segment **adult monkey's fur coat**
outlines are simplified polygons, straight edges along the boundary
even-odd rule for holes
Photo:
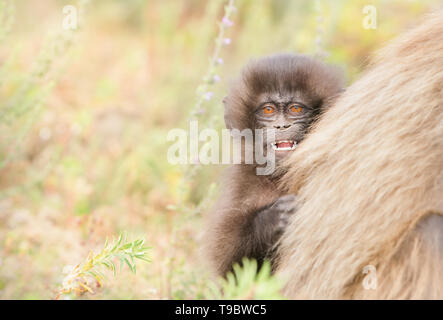
[[[346,91],[340,99],[323,116],[314,129],[288,160],[289,170],[284,179],[286,189],[297,194],[299,200],[297,212],[293,215],[279,246],[280,263],[277,274],[288,276],[288,282],[285,292],[289,297],[339,299],[345,298],[414,299],[443,298],[443,10],[426,17],[422,24],[394,41],[381,51],[368,71]],[[376,268],[377,290],[365,290],[363,269],[370,264]]]

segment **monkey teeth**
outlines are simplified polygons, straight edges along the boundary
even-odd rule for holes
[[[281,140],[283,141],[278,141],[272,144],[273,149],[276,151],[290,151],[295,149],[297,144],[295,141],[291,140]]]

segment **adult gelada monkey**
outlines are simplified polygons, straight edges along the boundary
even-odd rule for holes
[[[225,121],[228,129],[253,129],[273,130],[276,139],[266,134],[261,144],[264,150],[274,149],[275,154],[275,164],[278,169],[282,160],[295,150],[314,121],[325,110],[341,91],[343,83],[340,72],[335,68],[307,56],[290,54],[279,54],[252,61],[245,67],[239,80],[234,83],[225,101]],[[264,259],[273,260],[273,247],[287,223],[288,217],[293,210],[294,196],[285,194],[278,190],[278,176],[273,173],[266,175],[258,175],[256,163],[248,164],[233,164],[226,174],[226,182],[221,196],[211,215],[206,238],[207,253],[216,270],[222,275],[229,271],[234,263],[240,262],[243,257],[254,258],[261,264]]]
[[[279,263],[277,274],[287,276],[288,282],[284,293],[293,298],[308,298],[443,299],[443,9],[425,17],[422,23],[394,41],[379,53],[369,70],[347,90],[317,123],[297,150],[286,159],[289,168],[284,180],[287,191],[297,194],[297,213],[292,216],[279,244]],[[375,285],[365,286],[366,277],[373,277]]]

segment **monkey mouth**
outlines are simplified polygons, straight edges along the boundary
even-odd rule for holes
[[[275,151],[290,151],[295,149],[297,145],[297,142],[293,140],[281,140],[279,141],[274,142],[276,143],[272,143],[272,146]]]

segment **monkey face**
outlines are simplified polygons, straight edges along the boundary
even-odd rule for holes
[[[254,115],[250,118],[254,118],[254,123],[253,127],[260,129],[264,129],[265,134],[264,141],[264,149],[273,148],[277,160],[287,156],[290,152],[294,151],[303,138],[312,121],[315,114],[315,109],[309,105],[309,101],[300,95],[295,94],[284,96],[277,94],[273,95],[267,94],[261,98],[257,108],[254,111]],[[268,137],[269,130],[272,130],[273,135]]]
[[[343,89],[343,80],[340,72],[335,68],[308,56],[288,54],[277,54],[250,62],[243,70],[242,75],[233,85],[228,95],[224,100],[225,110],[225,122],[228,129],[236,129],[240,130],[249,129],[264,129],[263,150],[275,150],[276,161],[295,151],[312,123],[318,116]],[[265,133],[271,129],[275,135],[275,139]]]

